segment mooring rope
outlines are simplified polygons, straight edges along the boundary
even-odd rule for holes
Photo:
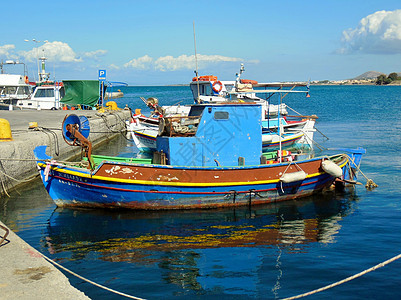
[[[312,143],[312,144],[316,145],[319,149],[321,151],[326,150],[328,149],[324,147],[318,143],[312,138],[311,138],[306,134],[304,132],[304,137],[306,137],[306,140],[310,140]]]
[[[365,270],[352,276],[346,278],[342,280],[329,285],[323,287],[306,293],[291,297],[285,298],[282,300],[289,300],[298,299],[304,297],[323,291],[334,287],[357,278],[366,274],[382,267],[400,258],[401,258],[401,254],[398,254],[398,255],[394,257],[376,265],[375,266]]]
[[[294,112],[299,115],[301,115],[301,114],[289,106],[287,105],[285,106]]]
[[[29,182],[34,178],[39,176],[39,174],[32,176],[28,179],[22,180],[17,179],[7,174],[0,169],[0,173],[9,178],[15,181],[22,183],[27,183]]]
[[[379,186],[373,181],[374,180],[368,178],[362,171],[359,166],[356,165],[353,158],[352,158],[348,155],[347,155],[349,159],[356,168],[363,176],[367,181],[366,185],[365,186],[366,189],[371,190],[377,187]]]
[[[106,290],[119,295],[122,296],[133,299],[142,300],[144,300],[144,298],[141,298],[124,293],[107,287],[90,280],[68,269],[49,258],[40,252],[38,252],[41,256],[49,262],[67,272],[76,277],[89,283],[98,287]]]

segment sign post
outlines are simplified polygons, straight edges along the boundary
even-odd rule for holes
[[[100,84],[100,97],[101,95],[100,101],[101,107],[103,107],[104,91],[104,83],[106,79],[106,70],[99,70],[98,73],[98,77]]]

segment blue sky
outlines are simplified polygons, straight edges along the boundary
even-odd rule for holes
[[[264,82],[274,81],[335,80],[351,78],[371,70],[387,73],[401,71],[401,4],[399,0],[373,1],[369,0],[305,1],[233,1],[131,1],[125,0],[103,1],[30,1],[9,1],[4,6],[1,20],[0,59],[5,60],[12,59],[22,61],[27,65],[30,79],[37,79],[37,56],[44,53],[48,58],[47,67],[52,79],[97,79],[99,69],[107,69],[107,80],[127,82],[131,85],[160,85],[189,83],[194,75],[195,68],[193,23],[195,23],[199,75],[213,74],[224,80],[232,80],[243,62],[246,70],[243,77]]]

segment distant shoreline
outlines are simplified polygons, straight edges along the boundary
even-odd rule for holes
[[[398,81],[398,80],[389,84],[383,85],[377,85],[374,83],[310,83],[310,86],[401,86],[401,81]],[[189,86],[189,84],[169,84],[171,85],[166,85],[164,86],[176,87],[185,86]],[[292,84],[292,82],[283,82],[283,84]],[[294,84],[298,84],[301,82],[294,82]],[[302,83],[305,84],[307,84],[307,82]]]

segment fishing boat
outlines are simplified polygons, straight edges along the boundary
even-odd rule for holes
[[[63,96],[64,98],[64,87],[62,82],[59,82],[50,80],[50,73],[46,72],[45,65],[46,57],[43,56],[39,58],[39,63],[41,67],[38,73],[38,81],[34,82],[30,82],[29,84],[34,86],[33,91],[29,97],[18,98],[14,104],[16,108],[20,109],[51,110],[55,110],[60,108],[60,101]]]
[[[195,103],[226,103],[230,102],[247,103],[257,103],[261,105],[262,109],[261,113],[263,133],[263,142],[265,151],[276,149],[278,140],[283,140],[282,147],[289,147],[307,149],[313,148],[313,137],[315,130],[314,126],[317,118],[315,115],[309,116],[296,115],[288,117],[287,106],[282,100],[289,94],[296,93],[303,93],[309,96],[309,87],[305,84],[265,83],[259,83],[255,80],[241,79],[241,75],[245,71],[243,63],[242,65],[235,81],[219,81],[217,77],[212,75],[194,77],[190,85]],[[159,130],[158,125],[159,117],[184,116],[188,116],[192,105],[182,105],[160,106],[157,98],[151,97],[146,100],[141,96],[141,100],[153,111],[149,117],[143,116],[140,112],[134,114],[130,122],[127,123],[127,131],[139,150],[144,151],[154,151],[156,146],[156,138]],[[280,103],[276,105],[269,103],[274,95],[280,96]],[[258,94],[267,95],[265,99],[255,96]],[[293,90],[298,87],[306,87],[306,90]]]
[[[257,96],[254,87],[277,87],[277,85],[265,84],[261,84],[254,80],[245,79],[241,79],[241,76],[245,69],[243,64],[241,64],[240,72],[236,74],[236,80],[224,81],[219,80],[217,76],[211,75],[197,76],[192,79],[190,86],[195,103],[212,103],[237,101],[252,102],[260,103],[262,106],[263,118],[276,117],[280,112],[280,115],[287,115],[286,105],[283,102],[278,105],[272,104],[267,100]],[[279,87],[281,89],[288,85],[281,84]]]
[[[104,98],[105,100],[114,99],[120,98],[124,96],[123,92],[119,89],[115,92],[111,92],[107,91],[106,90]]]
[[[277,151],[275,157],[262,153],[261,105],[252,103],[225,103],[223,104],[203,104],[193,105],[188,116],[164,118],[156,141],[157,147],[151,159],[138,161],[134,158],[97,157],[91,153],[91,143],[87,140],[90,131],[88,119],[74,115],[65,116],[62,126],[63,136],[72,145],[79,145],[84,149],[86,160],[75,165],[59,162],[46,155],[46,146],[38,146],[34,151],[43,184],[56,205],[61,207],[122,208],[154,210],[161,209],[178,209],[209,208],[260,204],[299,198],[319,192],[329,187],[335,182],[342,183],[354,181],[364,149],[351,150],[351,154],[338,154],[299,160],[289,152]]]
[[[263,151],[278,150],[278,145],[280,141],[283,149],[288,148],[310,150],[313,146],[313,134],[315,131],[314,125],[317,118],[316,116],[288,116],[284,117],[262,120],[262,133]],[[128,138],[132,139],[138,149],[144,152],[156,151],[156,139],[159,133],[160,120],[163,116],[178,117],[188,116],[189,112],[181,111],[177,109],[174,113],[165,113],[164,109],[157,106],[158,102],[157,98],[150,98],[147,100],[142,99],[148,106],[153,108],[154,112],[148,117],[142,115],[140,109],[136,109],[130,121],[127,121],[127,127]]]
[[[55,110],[60,109],[60,100],[65,94],[64,87],[62,82],[54,82],[48,81],[50,82],[45,82],[35,88],[32,96],[28,99],[21,100],[17,101],[16,106],[21,109],[51,110]]]
[[[263,152],[268,152],[274,150],[279,150],[280,143],[282,149],[310,149],[312,145],[308,142],[312,139],[306,137],[305,132],[301,129],[293,131],[283,131],[279,133],[275,130],[262,128],[262,148]],[[140,117],[134,116],[136,120],[130,123],[129,126],[128,134],[135,144],[138,149],[143,152],[151,152],[156,151],[157,145],[157,137],[160,133],[159,124],[152,123],[150,117],[146,120],[140,121]],[[158,119],[156,123],[160,123]]]

